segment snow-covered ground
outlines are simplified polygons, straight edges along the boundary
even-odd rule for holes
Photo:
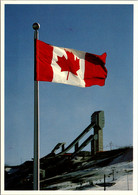
[[[79,156],[79,155],[72,159],[68,158],[55,158],[53,163],[51,159],[48,161],[42,160],[43,169],[40,170],[44,173],[41,177],[41,190],[74,191],[118,191],[131,191],[136,187],[136,182],[133,177],[133,148],[123,148],[116,150],[103,152],[96,155],[95,158],[92,158],[88,155],[85,156],[86,153],[80,154],[83,156]],[[5,167],[6,185],[6,189],[32,189],[32,185],[33,179],[32,170],[33,162],[29,161],[24,163],[20,166],[9,167]],[[133,179],[135,184],[133,187]],[[46,166],[49,162],[49,167]],[[49,177],[45,177],[48,175],[49,173]]]
[[[60,179],[60,177],[65,178],[67,179],[63,182],[57,183],[47,187],[51,189],[51,190],[56,188],[56,190],[86,190],[90,191],[92,190],[96,191],[98,190],[103,191],[104,189],[107,190],[124,190],[128,191],[129,190],[133,190],[133,162],[121,162],[123,163],[119,163],[112,165],[94,169],[91,168],[66,174],[59,176],[59,181]],[[76,180],[76,181],[73,181],[69,178],[74,178],[75,176]],[[104,187],[104,180],[106,184],[106,187]],[[80,180],[80,177],[81,178],[83,179]],[[78,182],[77,181],[77,179],[79,179]],[[104,178],[105,176],[105,180]]]
[[[133,190],[133,175],[131,174],[122,176],[117,180],[116,180],[114,185],[110,187],[106,187],[106,190],[117,190],[121,191],[120,190],[124,191],[129,190]],[[99,190],[97,191],[102,190],[103,192],[104,188],[105,187],[100,187],[96,185],[94,188],[86,189],[87,190],[96,190],[94,191]]]

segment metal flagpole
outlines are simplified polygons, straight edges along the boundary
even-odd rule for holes
[[[38,30],[40,27],[41,26],[37,23],[35,23],[33,24],[34,34],[34,164],[33,187],[34,190],[39,190],[40,188],[40,178],[39,161],[39,83],[40,82],[36,81],[36,39],[38,39]]]

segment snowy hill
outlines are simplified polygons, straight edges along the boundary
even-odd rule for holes
[[[76,157],[72,159],[70,154],[59,156],[53,156],[50,154],[46,156],[41,159],[41,189],[44,190],[133,190],[133,148],[129,147],[125,147],[127,148],[122,148],[115,150],[100,152],[93,156],[88,152],[83,151],[79,153]],[[5,188],[9,190],[26,190],[31,190],[33,186],[33,161],[28,161],[19,166],[11,167],[6,167],[5,170],[6,179],[5,182]]]
[[[106,166],[108,167],[98,168],[94,169],[92,168],[81,171],[74,172],[62,175],[63,176],[57,176],[50,179],[55,179],[59,181],[54,184],[50,185],[46,187],[43,187],[43,189],[48,190],[104,190],[106,187],[106,190],[132,190],[133,188],[133,163],[131,162],[124,162],[122,163],[118,163],[114,165]],[[104,174],[105,176],[105,183],[104,180]]]

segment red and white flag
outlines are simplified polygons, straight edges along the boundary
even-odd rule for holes
[[[99,55],[92,54],[85,52],[72,49],[63,48],[50,45],[39,40],[36,40],[36,80],[39,81],[44,81],[60,83],[77,86],[80,87],[89,87],[93,85],[97,85],[102,86],[105,84],[105,80],[107,76],[107,70],[105,66],[106,57],[106,53]]]

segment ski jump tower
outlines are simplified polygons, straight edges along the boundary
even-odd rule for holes
[[[65,148],[65,143],[58,143],[52,151],[51,153],[56,153],[54,152],[60,148],[63,150],[59,153],[56,155],[63,155],[67,153],[68,151],[74,147],[74,151],[71,156],[73,158],[87,145],[90,143],[91,145],[91,152],[92,156],[99,152],[103,151],[103,129],[105,122],[104,115],[104,111],[95,111],[91,116],[91,123],[84,130],[69,146]],[[94,129],[93,134],[91,134],[80,146],[79,144],[80,140],[93,128]]]
[[[96,154],[97,150],[99,153],[99,151],[103,151],[103,130],[105,122],[104,115],[104,111],[96,111],[98,112],[94,112],[91,117],[91,122],[94,123],[94,138],[91,143],[91,152],[94,154]]]

